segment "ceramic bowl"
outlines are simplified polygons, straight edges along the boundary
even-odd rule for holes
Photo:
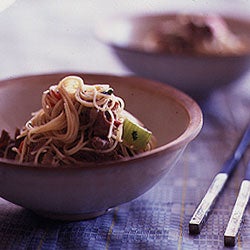
[[[132,200],[143,194],[159,181],[175,164],[185,148],[198,134],[202,126],[202,113],[196,102],[185,94],[167,85],[152,81],[133,77],[122,77],[106,75],[84,74],[73,74],[81,77],[88,83],[109,83],[114,89],[116,94],[124,99],[126,104],[126,109],[142,121],[154,134],[159,145],[153,150],[134,157],[120,160],[100,163],[90,163],[82,165],[70,165],[58,168],[50,166],[35,166],[31,164],[21,164],[15,161],[0,158],[0,196],[6,200],[34,211],[39,214],[53,219],[72,220],[88,219],[104,213],[109,209],[118,205]],[[41,94],[49,86],[55,84],[64,77],[74,73],[57,73],[59,74],[38,75],[9,79],[0,82],[0,128],[13,133],[16,127],[21,127],[30,117],[31,112],[38,110],[41,106]]]
[[[124,65],[132,72],[137,75],[164,82],[180,89],[192,95],[197,96],[204,94],[220,86],[234,82],[242,76],[249,69],[250,63],[250,45],[244,52],[237,55],[229,54],[224,55],[218,54],[211,55],[177,54],[165,52],[161,53],[149,50],[145,46],[145,40],[151,30],[155,30],[165,22],[171,20],[175,20],[177,13],[169,13],[167,14],[123,17],[113,18],[102,21],[102,23],[96,25],[96,35],[100,41],[107,44]],[[250,20],[223,16],[222,17],[232,32],[237,35],[244,37],[248,46],[250,39]]]

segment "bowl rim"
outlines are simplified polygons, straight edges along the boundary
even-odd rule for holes
[[[151,51],[141,48],[143,47],[122,45],[108,38],[103,34],[103,30],[105,30],[102,26],[109,25],[113,25],[120,22],[132,23],[133,22],[150,19],[160,19],[168,17],[173,17],[177,15],[182,14],[197,16],[206,15],[213,15],[216,13],[209,11],[204,12],[200,11],[199,12],[193,11],[184,12],[176,11],[170,11],[151,14],[153,13],[139,14],[135,14],[109,17],[101,22],[96,24],[94,31],[96,37],[101,41],[111,47],[115,49],[119,49],[130,52],[161,57],[165,57],[188,58],[197,58],[203,59],[205,58],[210,59],[233,58],[237,58],[246,57],[250,56],[250,47],[244,51],[240,53],[232,54],[234,53],[227,53],[223,54],[215,53],[206,54],[196,53],[182,53],[178,54],[166,52],[156,51]],[[217,14],[219,16],[227,21],[236,21],[245,23],[250,25],[250,18],[240,16],[236,16],[228,14]],[[117,20],[114,23],[114,17]],[[249,38],[247,41],[250,41],[250,35]]]
[[[23,80],[36,77],[63,77],[70,74],[75,75],[91,77],[97,77],[110,78],[118,80],[120,79],[132,81],[136,81],[141,86],[148,82],[147,86],[151,85],[150,88],[153,86],[158,87],[159,89],[168,93],[168,97],[173,99],[186,110],[189,117],[189,122],[183,133],[175,139],[150,151],[144,152],[132,157],[126,157],[115,161],[95,162],[86,162],[78,164],[56,167],[46,164],[43,165],[39,164],[36,165],[32,163],[19,163],[18,161],[2,158],[0,158],[0,162],[1,166],[27,169],[46,170],[58,170],[65,169],[63,170],[76,169],[90,169],[94,170],[107,168],[120,166],[124,166],[128,162],[140,161],[146,158],[156,157],[158,155],[168,150],[177,150],[188,144],[190,142],[198,135],[202,128],[203,124],[203,114],[201,109],[197,102],[188,95],[180,90],[167,84],[161,82],[140,77],[127,75],[121,76],[110,74],[95,73],[68,71],[57,72],[25,75],[12,77],[0,80],[0,89],[12,83],[10,81],[15,82],[19,80]]]

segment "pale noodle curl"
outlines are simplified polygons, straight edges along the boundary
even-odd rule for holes
[[[18,156],[19,162],[32,161],[35,163],[40,163],[40,159],[46,153],[51,155],[52,159],[51,164],[58,165],[77,162],[73,155],[79,152],[94,152],[103,154],[107,154],[115,150],[119,150],[121,155],[126,156],[135,154],[137,153],[127,149],[122,143],[122,133],[124,117],[123,115],[124,107],[124,101],[113,94],[112,90],[108,84],[92,85],[85,84],[81,78],[76,76],[69,76],[61,80],[58,85],[52,86],[42,94],[42,109],[35,113],[33,113],[33,117],[27,122],[19,137],[24,139],[20,148],[16,149]],[[86,131],[91,129],[91,127],[95,121],[90,120],[88,124],[81,124],[79,116],[84,109],[95,109],[99,112],[105,112],[109,117],[109,127],[107,137],[109,144],[108,148],[101,149],[97,149],[91,146],[90,138],[86,138]]]

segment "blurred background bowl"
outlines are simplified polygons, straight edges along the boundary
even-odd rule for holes
[[[83,74],[76,74],[84,79],[86,83],[108,83],[115,89],[115,94],[125,99],[126,109],[143,122],[153,133],[157,140],[157,147],[151,151],[133,157],[115,161],[99,163],[91,163],[78,166],[70,165],[64,167],[36,166],[29,164],[21,164],[17,162],[0,158],[0,196],[9,201],[22,206],[50,218],[68,220],[74,220],[85,219],[97,216],[113,207],[136,198],[148,190],[154,185],[174,166],[186,147],[198,134],[202,126],[202,113],[196,102],[185,94],[167,85],[152,81],[133,77],[119,77],[107,75]],[[41,106],[41,93],[50,86],[57,83],[64,77],[73,73],[58,73],[60,74],[38,75],[9,79],[0,82],[0,128],[9,131],[12,135],[17,127],[21,128],[30,117],[31,112],[38,110]]]
[[[108,19],[98,24],[95,32],[97,36],[101,41],[110,46],[122,63],[132,72],[137,75],[152,79],[158,80],[174,86],[194,96],[204,95],[215,88],[231,83],[243,76],[249,70],[250,62],[250,45],[246,44],[248,47],[243,53],[235,54],[227,54],[201,55],[189,54],[159,53],[145,49],[145,39],[151,30],[157,30],[165,21],[174,20],[179,13],[169,13],[167,14],[144,15],[125,17],[121,17]],[[243,36],[246,41],[250,41],[250,19],[242,19],[237,17],[221,16],[232,33],[238,36]],[[199,14],[188,14],[194,16]]]

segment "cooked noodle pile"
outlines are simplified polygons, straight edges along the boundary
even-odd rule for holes
[[[114,95],[112,90],[108,84],[91,85],[85,84],[81,78],[76,76],[69,76],[61,80],[58,85],[52,86],[42,94],[42,108],[34,114],[25,126],[17,138],[21,141],[20,146],[14,149],[17,154],[16,158],[21,162],[32,162],[42,164],[51,164],[56,166],[66,164],[90,161],[109,160],[119,159],[123,157],[132,156],[141,152],[149,150],[153,147],[151,140],[145,148],[137,150],[124,144],[122,139],[123,131],[123,124],[126,117],[126,113],[124,109],[124,102],[121,98]]]

